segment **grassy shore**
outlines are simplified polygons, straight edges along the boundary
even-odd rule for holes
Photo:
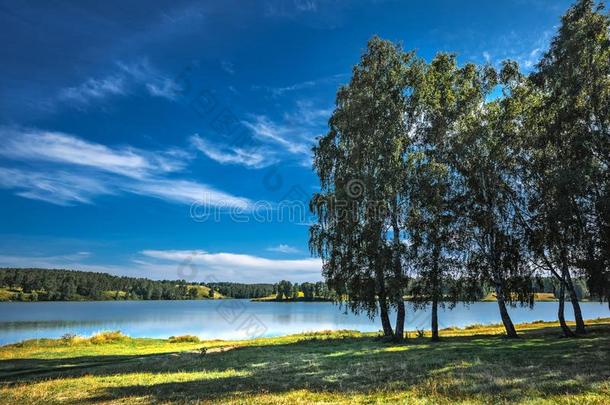
[[[306,299],[301,292],[298,298],[286,298],[278,299],[275,295],[264,297],[251,299],[251,301],[258,302],[326,302],[328,301],[332,303],[333,299],[321,297],[315,297],[312,299]],[[534,300],[537,302],[556,302],[557,300],[552,293],[534,293]],[[496,302],[496,297],[494,293],[489,293],[479,301],[484,302]],[[412,297],[408,296],[404,296],[404,301],[410,301]],[[585,299],[581,299],[581,301],[588,301]]]
[[[560,338],[556,323],[519,324],[522,339],[510,340],[501,338],[501,326],[477,326],[464,329],[452,328],[441,331],[442,342],[434,343],[425,338],[411,338],[404,344],[385,343],[368,334],[346,331],[315,333],[237,342],[219,341],[198,342],[191,338],[167,340],[155,339],[132,339],[116,333],[105,334],[89,339],[74,337],[61,340],[36,340],[0,347],[0,396],[2,403],[148,403],[152,402],[177,403],[197,402],[202,403],[382,403],[386,402],[450,404],[457,403],[539,403],[610,404],[610,318],[588,322],[590,331],[586,337],[574,339]],[[204,356],[198,350],[206,346],[207,352]]]
[[[296,298],[278,298],[274,295],[270,296],[258,298],[254,298],[249,301],[256,302],[282,302],[286,303],[295,302],[333,302],[334,300],[330,298],[319,297],[309,298],[305,298],[304,296],[300,296]]]

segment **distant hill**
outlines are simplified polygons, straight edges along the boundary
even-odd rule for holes
[[[210,287],[206,285],[189,283],[183,280],[164,280],[160,281],[143,278],[137,278],[111,275],[104,273],[57,269],[23,268],[1,268],[0,273],[0,301],[68,301],[91,300],[172,300],[225,298],[223,294],[216,291],[210,292]]]

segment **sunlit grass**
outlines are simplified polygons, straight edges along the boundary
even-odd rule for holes
[[[236,342],[216,341],[193,342],[188,339],[132,339],[116,333],[107,333],[96,339],[84,338],[33,340],[0,348],[0,397],[3,403],[149,403],[153,402],[248,403],[382,403],[393,402],[431,404],[478,403],[610,403],[610,318],[588,322],[591,332],[584,338],[562,339],[555,324],[538,322],[519,326],[523,339],[511,340],[500,338],[501,328],[497,326],[442,330],[442,342],[433,343],[427,338],[412,338],[403,344],[383,343],[375,334],[344,331],[314,333]],[[201,347],[206,347],[207,354],[201,355]]]

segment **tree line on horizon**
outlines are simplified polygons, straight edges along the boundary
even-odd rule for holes
[[[291,299],[301,297],[308,299],[320,298],[333,299],[335,294],[321,281],[315,282],[293,283],[284,279],[277,283],[199,282],[188,282],[184,280],[155,280],[122,276],[116,276],[104,273],[73,270],[29,268],[0,268],[0,287],[14,291],[11,300],[24,301],[54,301],[93,300],[178,300],[215,298],[220,296],[230,298],[245,299],[274,297],[278,299]],[[206,287],[210,290],[203,295],[198,286]]]
[[[112,275],[104,273],[56,269],[20,268],[5,268],[0,270],[0,287],[19,290],[14,299],[21,301],[67,301],[83,299],[94,300],[116,299],[125,300],[173,300],[202,298],[200,293],[194,285],[183,280],[156,280]],[[213,298],[214,291],[210,290],[205,298]]]
[[[14,293],[11,299],[19,301],[54,301],[93,300],[180,300],[218,298],[219,296],[242,299],[261,298],[277,295],[279,283],[254,283],[250,284],[233,282],[190,282],[183,280],[155,280],[123,276],[116,276],[105,273],[60,269],[20,268],[0,268],[0,288],[12,289]],[[328,291],[325,287],[320,286],[319,283],[302,283],[307,291],[309,285],[315,286],[315,291]],[[295,283],[299,292],[304,289]],[[294,284],[287,282],[292,290]],[[203,291],[198,287],[207,287]]]
[[[276,294],[278,284],[264,283],[249,284],[232,282],[190,282],[183,280],[155,280],[123,276],[116,276],[105,273],[60,269],[20,268],[0,268],[0,288],[14,289],[13,300],[24,301],[54,301],[93,300],[179,300],[216,298],[222,296],[232,298],[259,298],[266,297]],[[206,287],[205,291],[197,287]]]
[[[338,299],[335,292],[328,288],[327,284],[322,281],[314,282],[293,283],[286,280],[281,280],[281,281],[273,285],[273,293],[275,296],[276,300],[296,300],[302,298],[306,300],[322,299],[327,300],[334,300]]]
[[[324,281],[299,283],[282,280],[277,283],[255,283],[251,284],[234,282],[190,283],[184,280],[154,280],[112,275],[104,273],[72,270],[25,268],[0,268],[0,287],[13,292],[12,300],[23,301],[70,301],[83,299],[92,300],[174,300],[212,298],[224,297],[240,299],[267,298],[273,297],[277,300],[293,300],[297,299],[312,300],[319,299],[340,301],[344,298],[338,296]],[[547,293],[558,299],[560,290],[556,280],[551,277],[538,277],[533,281],[532,290],[536,293]],[[591,298],[586,284],[586,279],[576,277],[573,281],[578,299]],[[490,286],[483,285],[475,294],[476,299],[483,299],[493,290]],[[409,279],[406,291],[419,284],[417,279]],[[198,290],[198,286],[206,287],[210,290],[203,294]],[[444,293],[449,293],[448,287],[444,286]]]
[[[605,301],[610,297],[610,52],[609,16],[603,4],[593,0],[579,0],[567,11],[547,51],[530,74],[523,74],[515,61],[503,61],[498,68],[491,65],[458,64],[456,54],[440,52],[429,62],[389,41],[373,36],[352,74],[351,81],[338,90],[335,109],[329,121],[329,132],[318,139],[312,163],[320,181],[320,191],[311,198],[310,207],[317,219],[310,229],[310,250],[323,260],[323,275],[329,287],[348,299],[346,304],[352,311],[380,317],[385,338],[403,340],[406,311],[403,296],[409,295],[417,307],[430,306],[432,339],[438,339],[438,307],[476,299],[482,285],[492,287],[507,337],[518,337],[507,308],[517,304],[534,306],[534,279],[542,275],[554,278],[559,288],[558,318],[565,336],[586,333],[574,280],[583,277],[592,296]],[[577,327],[573,331],[565,321],[564,310],[566,298],[573,307]],[[397,312],[393,327],[390,317],[391,307]]]

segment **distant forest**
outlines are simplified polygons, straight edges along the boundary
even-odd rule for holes
[[[102,273],[68,270],[34,269],[6,269],[0,269],[0,286],[3,290],[0,296],[0,300],[33,301],[109,300],[169,300],[192,299],[205,299],[214,297],[214,292],[207,288],[181,280],[175,281],[156,281],[143,278],[123,277]]]
[[[5,268],[0,270],[0,301],[66,301],[89,300],[172,300],[230,298],[246,299],[272,297],[278,300],[315,299],[338,299],[336,293],[323,282],[292,283],[284,280],[274,284],[266,283],[249,284],[228,282],[204,283],[192,283],[182,280],[155,280],[111,275],[102,273],[68,270],[42,269],[23,269]],[[552,277],[542,277],[535,280],[534,291],[540,293],[551,293],[556,299],[559,293],[558,283]],[[589,298],[589,292],[584,279],[576,278],[574,282],[579,299]],[[478,293],[479,299],[483,299],[493,290],[484,288]],[[417,281],[413,279],[412,284],[416,285]]]
[[[313,283],[293,284],[284,280],[276,284],[266,283],[249,284],[228,282],[203,283],[189,282],[182,280],[164,280],[160,281],[143,278],[137,278],[82,271],[31,268],[25,269],[5,268],[0,270],[0,301],[64,301],[87,300],[172,300],[229,298],[248,299],[270,297],[281,297],[285,299],[300,297],[310,298],[317,297],[331,298],[330,292],[323,282]]]
[[[207,283],[206,286],[212,288],[216,291],[224,296],[233,298],[244,299],[267,297],[274,294],[274,284],[264,283],[249,284],[228,282],[218,282],[214,283]]]
[[[0,270],[0,301],[62,301],[85,300],[169,300],[231,298],[250,299],[277,296],[280,287],[285,298],[290,298],[299,293],[303,296],[328,296],[328,290],[322,282],[295,284],[285,281],[276,284],[266,283],[249,284],[228,282],[202,283],[190,282],[183,280],[154,280],[121,276],[115,276],[103,273],[68,270],[44,269],[31,268],[27,269],[5,268]],[[286,292],[286,285],[290,292]]]

